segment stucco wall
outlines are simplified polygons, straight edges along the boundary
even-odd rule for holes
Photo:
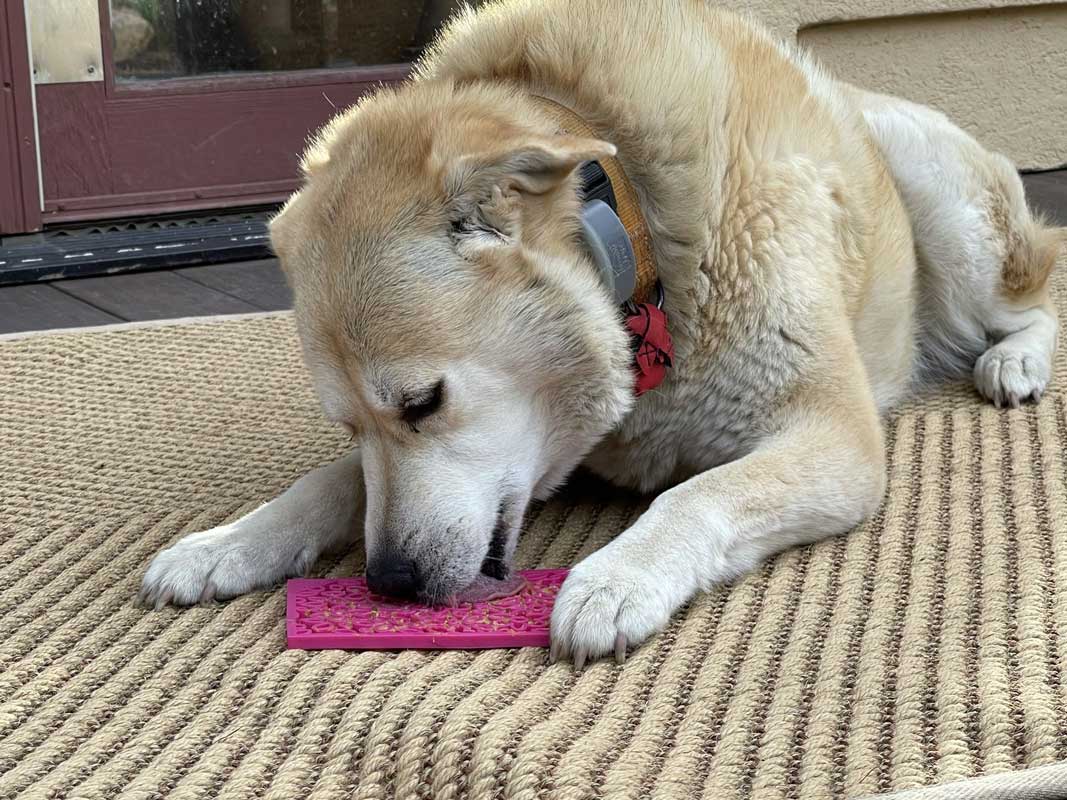
[[[794,39],[813,52],[833,73],[860,86],[906,97],[942,110],[986,145],[1007,154],[1021,168],[1046,168],[1067,164],[1067,3],[1010,2],[1006,0],[887,0],[879,3],[868,0],[720,0],[723,4],[756,15],[781,36]]]

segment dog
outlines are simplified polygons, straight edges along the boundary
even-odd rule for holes
[[[458,13],[423,57],[409,83],[379,90],[327,124],[303,157],[304,185],[271,222],[271,240],[292,285],[302,350],[327,416],[350,432],[359,446],[238,521],[188,536],[157,555],[144,576],[143,598],[159,607],[236,596],[303,572],[324,552],[365,540],[368,582],[375,591],[433,602],[474,600],[507,589],[524,511],[582,465],[620,486],[657,495],[635,524],[573,568],[560,590],[551,618],[552,657],[583,663],[613,653],[620,661],[698,593],[743,574],[782,549],[847,532],[879,508],[886,484],[882,415],[901,400],[938,381],[971,374],[978,392],[999,406],[1039,400],[1050,378],[1058,325],[1047,285],[1065,235],[1030,214],[1017,171],[934,110],[841,83],[749,19],[696,2],[616,3],[605,0],[505,0]],[[618,164],[639,207],[674,348],[663,384],[637,398],[629,320],[586,242],[580,175],[588,163]],[[551,108],[578,122],[568,128]]]

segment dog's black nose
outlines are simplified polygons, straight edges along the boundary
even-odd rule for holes
[[[368,586],[373,593],[401,599],[414,599],[421,588],[421,583],[414,562],[402,559],[384,559],[368,564],[366,575]]]

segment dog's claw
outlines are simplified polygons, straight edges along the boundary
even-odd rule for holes
[[[217,591],[217,587],[214,582],[209,580],[206,584],[199,598],[199,604],[207,604],[214,600]]]
[[[558,660],[559,656],[559,650],[560,650],[558,642],[553,641],[550,648],[548,663],[550,666],[555,664]]]
[[[1010,404],[1013,409],[1017,409],[1020,408],[1020,402],[1018,397],[1014,394],[1010,396]]]
[[[160,611],[173,600],[173,590],[167,590],[157,598],[153,608],[157,611]]]
[[[627,640],[625,635],[621,632],[619,632],[616,637],[614,651],[616,664],[620,665],[624,664],[627,653]]]
[[[1035,389],[1032,395],[1033,401],[1035,404],[1040,402],[1043,393],[1041,389]]]
[[[577,672],[581,672],[585,666],[586,658],[586,652],[583,647],[576,652],[574,660],[574,670]]]

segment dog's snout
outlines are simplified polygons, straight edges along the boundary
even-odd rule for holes
[[[367,583],[370,590],[376,594],[402,599],[414,599],[422,587],[418,572],[413,561],[397,558],[377,560],[368,565],[366,573]]]

